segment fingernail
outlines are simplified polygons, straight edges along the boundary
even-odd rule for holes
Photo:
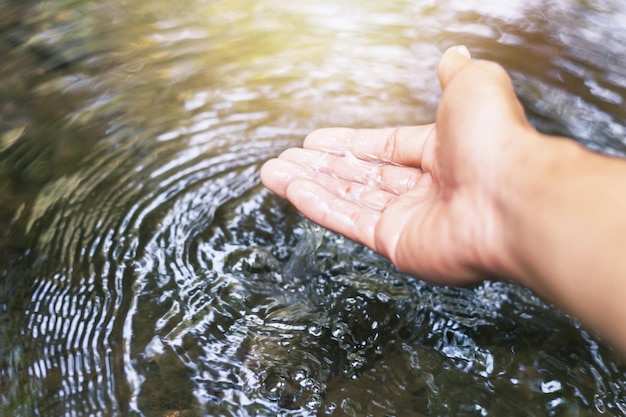
[[[462,45],[458,45],[460,46],[456,46],[456,51],[461,54],[467,57],[467,58],[471,59],[471,54],[469,50],[466,46]]]

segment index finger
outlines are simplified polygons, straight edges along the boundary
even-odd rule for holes
[[[327,152],[350,152],[360,159],[372,161],[379,161],[407,166],[417,167],[421,166],[424,144],[433,131],[434,123],[430,125],[377,129],[324,128],[314,131],[305,138],[303,147]]]

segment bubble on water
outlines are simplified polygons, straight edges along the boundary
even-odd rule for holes
[[[271,375],[266,378],[265,383],[265,391],[268,397],[273,400],[279,400],[282,396],[286,386],[286,381],[285,377],[278,375]]]
[[[322,406],[323,402],[323,400],[321,396],[317,394],[312,394],[308,399],[305,404],[305,407],[309,410],[317,410]]]
[[[338,322],[340,323],[334,323],[331,330],[331,334],[333,338],[339,340],[343,339],[346,333],[346,324],[342,322]]]
[[[542,382],[541,385],[541,391],[546,394],[556,392],[562,389],[562,385],[559,381],[553,380],[554,381]]]
[[[349,398],[346,398],[341,401],[341,409],[348,415],[352,417],[357,417],[361,408],[360,404],[357,402]]]
[[[325,405],[324,411],[326,415],[332,414],[336,411],[337,407],[336,403],[332,402],[330,402]]]
[[[307,379],[307,374],[306,370],[297,370],[294,375],[294,381],[298,382],[300,385],[304,385],[304,384]]]
[[[315,323],[314,323],[309,326],[308,326],[307,330],[309,334],[315,337],[318,337],[322,335],[323,333],[323,329],[319,324]]]
[[[602,397],[598,394],[594,394],[594,405],[597,411],[603,414],[607,412],[607,407],[605,402]]]
[[[350,358],[350,365],[352,369],[358,369],[362,367],[366,364],[366,358],[361,355],[355,354]]]

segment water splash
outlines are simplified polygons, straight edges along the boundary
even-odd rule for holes
[[[324,236],[324,229],[319,225],[305,219],[300,225],[303,232],[298,242],[284,268],[283,276],[285,281],[285,288],[289,291],[296,291],[308,282],[315,271],[310,268],[314,265],[315,252],[321,246]]]

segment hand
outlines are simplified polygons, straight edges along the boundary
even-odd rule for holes
[[[501,67],[491,62],[472,61],[466,48],[454,47],[445,52],[439,64],[438,75],[443,91],[435,122],[431,125],[373,130],[334,128],[315,131],[305,139],[303,147],[286,150],[279,158],[268,161],[262,169],[261,179],[268,188],[290,201],[311,220],[367,246],[389,258],[399,270],[442,284],[469,284],[504,272],[507,256],[506,242],[498,198],[498,188],[506,185],[506,175],[524,175],[513,170],[512,161],[519,159],[519,147],[535,135],[514,92],[509,77]]]

